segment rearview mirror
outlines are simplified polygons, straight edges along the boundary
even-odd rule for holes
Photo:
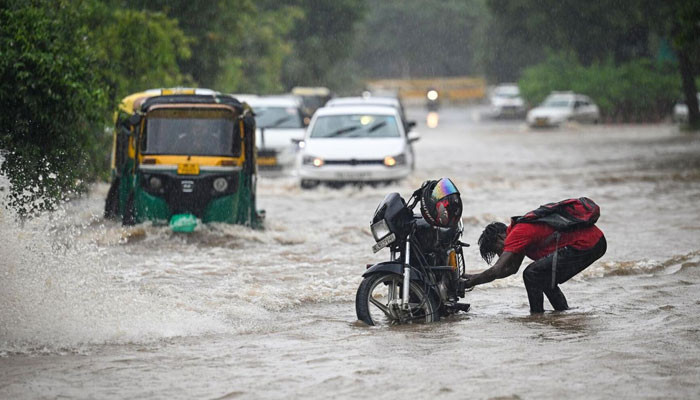
[[[416,132],[415,131],[411,131],[408,135],[408,142],[411,143],[418,141],[420,139],[420,135]]]

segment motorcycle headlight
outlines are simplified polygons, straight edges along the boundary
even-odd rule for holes
[[[385,220],[381,220],[371,225],[371,230],[376,242],[388,236],[391,232]]]
[[[220,178],[216,178],[213,182],[213,185],[214,189],[218,192],[224,192],[228,187],[228,182],[225,178],[221,177],[218,177]]]

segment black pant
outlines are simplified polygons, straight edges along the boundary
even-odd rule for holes
[[[555,310],[565,310],[569,308],[565,297],[558,286],[585,269],[606,253],[607,245],[605,237],[601,237],[598,243],[590,249],[580,250],[569,247],[559,248],[556,269],[556,284],[552,289],[552,265],[554,253],[540,259],[530,264],[523,272],[523,278],[528,296],[531,312],[536,313],[544,312],[543,302],[545,294]]]

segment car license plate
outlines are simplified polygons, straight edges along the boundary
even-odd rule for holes
[[[545,118],[537,118],[536,121],[536,125],[539,126],[545,126],[547,123],[547,119]]]
[[[177,174],[181,175],[197,175],[200,173],[199,166],[198,164],[184,163],[182,164],[178,164]]]
[[[372,246],[373,252],[375,253],[387,246],[396,240],[396,237],[394,233],[391,233],[391,234],[377,242],[376,244]]]
[[[368,178],[370,175],[369,173],[357,172],[346,173],[344,172],[337,172],[335,175],[337,179],[352,180],[360,180]]]
[[[277,162],[276,157],[258,157],[258,165],[263,166],[273,166],[277,165]]]

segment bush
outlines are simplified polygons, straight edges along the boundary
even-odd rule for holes
[[[605,120],[617,122],[640,122],[659,121],[671,111],[674,101],[680,97],[680,78],[675,67],[669,63],[654,62],[648,59],[640,59],[617,65],[610,61],[585,67],[580,64],[573,56],[564,54],[549,55],[545,62],[525,69],[519,83],[523,97],[531,104],[538,104],[553,90],[568,90],[587,95],[599,106],[602,116]]]

